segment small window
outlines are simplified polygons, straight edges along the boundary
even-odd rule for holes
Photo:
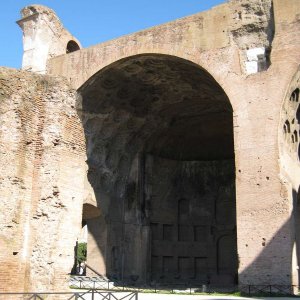
[[[80,49],[79,45],[74,41],[73,40],[69,41],[66,48],[66,52],[67,54],[73,52],[78,51],[76,50],[80,50]]]
[[[288,120],[286,120],[284,124],[284,131],[285,135],[286,133],[290,133],[290,124]]]
[[[298,102],[299,100],[299,88],[298,88],[296,89],[292,92],[292,93],[290,97],[290,101],[294,102]]]
[[[298,142],[298,134],[296,130],[295,130],[293,134],[294,138],[294,142]]]

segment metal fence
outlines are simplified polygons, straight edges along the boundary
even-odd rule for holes
[[[210,294],[217,293],[228,294],[239,293],[243,295],[253,296],[258,295],[266,295],[270,296],[281,295],[293,295],[298,292],[299,287],[294,285],[239,285],[225,286],[197,283],[191,283],[187,282],[180,284],[163,284],[154,282],[150,285],[144,286],[129,285],[125,283],[113,282],[102,277],[75,276],[71,278],[69,283],[71,287],[79,289],[91,289],[113,291],[128,291],[160,293],[175,293],[198,294]]]
[[[293,285],[246,285],[244,286],[240,286],[240,291],[245,294],[250,295],[268,295],[272,296],[281,295],[293,295],[298,294],[299,288],[299,286]]]
[[[42,292],[34,293],[0,293],[0,299],[7,300],[11,299],[12,300],[42,300],[47,299],[47,300],[51,299],[56,300],[60,299],[61,300],[72,300],[70,299],[77,300],[138,300],[138,292],[106,292],[92,289],[87,291],[65,292],[50,292],[46,293]]]
[[[169,293],[202,294],[211,294],[216,293],[227,294],[240,293],[240,295],[251,296],[284,296],[297,294],[299,287],[291,285],[245,285],[226,287],[222,286],[204,285],[197,287],[192,287],[187,284],[168,286],[164,286],[158,285],[146,287],[139,287],[120,285],[115,285],[111,282],[106,282],[106,287],[100,285],[97,289],[93,289],[70,292],[56,292],[16,293],[0,293],[0,299],[7,300],[73,300],[138,300],[138,293],[148,292],[149,293]],[[111,291],[107,291],[109,287]]]

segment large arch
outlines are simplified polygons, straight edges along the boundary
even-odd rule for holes
[[[89,79],[78,91],[80,95],[77,106],[85,131],[87,150],[88,178],[94,190],[102,215],[91,222],[90,232],[94,237],[99,236],[97,246],[101,251],[102,266],[93,266],[112,279],[130,283],[148,283],[155,281],[166,283],[175,283],[186,281],[197,283],[234,284],[236,279],[237,265],[234,145],[233,138],[233,110],[227,95],[216,81],[206,70],[191,62],[174,56],[157,54],[143,54],[122,59],[102,69]]]

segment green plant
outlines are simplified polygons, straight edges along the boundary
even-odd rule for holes
[[[86,261],[87,251],[87,243],[78,243],[77,246],[77,251],[76,255],[77,259],[77,263],[79,264]]]

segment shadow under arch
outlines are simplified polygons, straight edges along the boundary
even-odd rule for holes
[[[96,247],[101,250],[102,265],[97,258],[88,256],[94,268],[111,279],[132,284],[142,284],[157,281],[165,283],[176,283],[189,281],[201,284],[208,282],[223,284],[234,284],[237,273],[235,187],[235,174],[232,107],[226,94],[213,77],[205,70],[192,62],[173,56],[157,54],[143,54],[122,59],[102,69],[89,79],[78,91],[80,95],[77,108],[83,124],[86,140],[88,172],[88,179],[95,193],[101,216],[88,222]],[[227,249],[218,249],[220,236],[231,237]],[[219,272],[218,261],[221,257],[233,262]],[[181,214],[179,199],[186,199],[187,206]]]

